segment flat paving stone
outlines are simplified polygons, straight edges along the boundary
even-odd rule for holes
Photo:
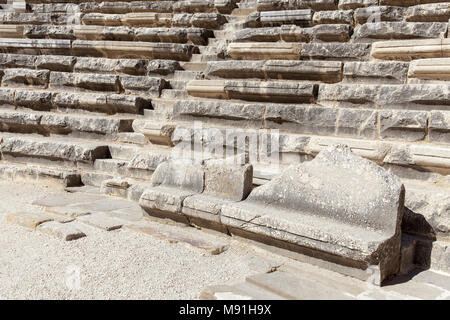
[[[7,218],[7,222],[25,227],[27,228],[34,229],[40,224],[52,220],[52,218],[44,213],[34,212],[24,212],[22,213],[13,213],[8,215]]]
[[[141,219],[145,216],[143,210],[140,206],[136,204],[136,206],[132,206],[132,207],[115,210],[107,212],[107,215],[113,217],[129,221],[136,221],[143,220]]]
[[[286,299],[278,295],[272,293],[268,291],[255,286],[248,283],[242,283],[240,284],[231,286],[227,285],[219,285],[206,287],[201,293],[199,298],[202,300],[286,300]]]
[[[137,205],[131,201],[116,199],[109,197],[105,197],[104,199],[100,199],[95,201],[83,203],[84,204],[71,205],[71,207],[77,207],[81,209],[85,210],[91,213],[102,212],[112,211],[121,209],[130,208]]]
[[[82,209],[76,206],[60,206],[56,207],[47,207],[44,209],[48,212],[63,216],[72,217],[74,217],[73,218],[90,214],[90,210]]]
[[[100,195],[84,193],[65,193],[67,194],[50,195],[36,200],[31,203],[34,205],[48,207],[58,207],[70,205],[80,203],[80,204],[88,202],[92,202],[96,200],[103,199],[107,202],[108,198]]]
[[[55,221],[51,221],[49,222],[45,222],[38,226],[37,230],[41,232],[57,238],[65,241],[69,241],[78,239],[86,236],[87,235],[77,228],[75,223],[62,223]]]
[[[77,220],[78,221],[94,227],[95,227],[108,231],[110,231],[121,228],[123,226],[123,222],[115,218],[110,217],[104,214],[90,214],[92,215],[87,215],[79,217]]]
[[[206,250],[208,252],[212,255],[216,255],[226,251],[229,247],[229,243],[225,240],[213,236],[207,233],[188,226],[184,227],[160,223],[162,224],[146,221],[142,221],[140,222],[125,224],[124,228],[134,231],[146,234],[174,243],[184,243],[200,249]]]

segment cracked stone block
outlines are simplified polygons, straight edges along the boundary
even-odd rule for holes
[[[83,232],[76,227],[76,224],[70,223],[62,223],[54,221],[50,221],[39,225],[36,229],[40,232],[46,234],[64,241],[70,241],[78,239],[87,236]]]
[[[31,229],[35,229],[36,227],[42,223],[53,220],[53,219],[44,213],[34,212],[24,212],[22,213],[16,213],[10,214],[6,217],[7,222]]]
[[[404,188],[399,179],[374,163],[353,154],[348,147],[340,145],[325,148],[314,160],[287,168],[278,176],[262,186],[254,189],[245,201],[222,206],[221,221],[231,229],[231,233],[239,234],[254,238],[263,238],[279,245],[286,243],[298,246],[298,250],[304,254],[319,257],[319,252],[327,253],[332,255],[322,255],[320,259],[346,265],[352,268],[363,269],[371,268],[377,285],[385,279],[398,272],[400,264],[401,221],[403,212]],[[336,260],[331,257],[336,255],[342,258]],[[303,196],[297,197],[300,192]]]
[[[118,219],[110,217],[105,214],[102,214],[99,213],[95,214],[85,215],[77,218],[77,221],[106,231],[110,231],[118,229],[122,227],[124,223]]]
[[[425,140],[428,122],[428,113],[420,111],[386,110],[382,110],[380,113],[380,137],[383,139],[396,139],[408,141],[416,141]]]

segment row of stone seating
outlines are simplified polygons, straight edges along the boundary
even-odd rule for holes
[[[78,6],[81,12],[101,11],[119,13],[131,11],[135,12],[144,11],[170,12],[191,13],[203,13],[216,12],[228,14],[236,7],[236,1],[232,0],[217,0],[161,1],[128,1],[120,2],[98,1],[86,1],[78,0],[72,1],[46,0],[26,0],[32,12],[62,12],[67,11],[67,7],[73,8],[74,5]]]
[[[75,72],[83,72],[103,74],[123,74],[144,76],[145,75],[168,75],[177,70],[181,70],[179,62],[172,60],[167,60],[131,59],[116,59],[69,56],[41,55],[12,54],[0,54],[0,67],[4,69],[9,68],[48,69],[52,71]]]
[[[226,22],[226,18],[222,14],[212,13],[176,14],[166,13],[144,12],[138,12],[122,14],[87,13],[74,16],[72,13],[23,13],[7,12],[0,15],[0,22],[4,25],[82,25],[115,26],[150,27],[199,27],[212,29],[216,29]]]
[[[365,269],[372,267],[378,270],[374,280],[378,284],[399,270],[400,224],[402,213],[404,188],[399,180],[371,162],[354,156],[348,148],[332,147],[322,152],[313,161],[288,168],[270,182],[251,191],[252,166],[235,160],[208,160],[198,163],[185,160],[170,160],[159,165],[152,177],[152,187],[146,189],[138,202],[150,215],[182,221],[219,230],[273,244],[343,265],[349,269]],[[362,272],[352,271],[353,275],[364,277]],[[365,186],[360,191],[354,190],[360,184]],[[324,200],[332,198],[337,200],[330,202]],[[355,198],[353,191],[359,193]]]

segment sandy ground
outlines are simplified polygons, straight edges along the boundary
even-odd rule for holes
[[[204,286],[219,284],[230,284],[243,281],[246,276],[260,272],[255,266],[261,257],[267,258],[268,254],[257,250],[263,250],[233,239],[229,250],[219,255],[211,255],[200,249],[181,243],[172,243],[146,235],[123,229],[108,232],[101,230],[81,239],[67,242],[5,222],[8,213],[37,210],[30,202],[47,194],[57,194],[65,191],[41,186],[20,184],[0,181],[0,299],[197,299]]]

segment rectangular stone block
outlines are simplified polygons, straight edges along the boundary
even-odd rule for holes
[[[0,52],[5,53],[12,53],[35,54],[70,54],[71,44],[70,40],[39,39],[2,38],[0,41]]]
[[[124,223],[118,219],[109,216],[105,214],[97,213],[96,214],[92,214],[81,216],[76,220],[78,221],[97,228],[102,229],[106,231],[110,231],[118,229],[122,227]]]
[[[170,26],[172,15],[171,13],[167,13],[145,12],[135,12],[129,13],[121,16],[120,22],[126,25],[135,27],[138,26]]]
[[[20,38],[24,37],[24,26],[18,25],[0,25],[0,37],[5,38]]]
[[[230,43],[227,49],[227,53],[232,59],[239,60],[247,60],[254,59],[258,60],[275,59],[296,60],[300,59],[300,55],[302,44],[296,43]]]
[[[43,70],[21,69],[14,69],[5,69],[4,74],[2,78],[2,86],[22,87],[26,87],[43,89],[47,88],[50,73],[49,70]]]
[[[302,49],[301,56],[306,59],[335,60],[347,61],[356,60],[368,60],[370,51],[370,44],[344,43],[307,43],[302,45]]]
[[[346,24],[351,25],[353,21],[353,10],[337,10],[335,11],[322,11],[314,12],[313,20],[313,24],[315,25],[320,24]]]
[[[119,62],[119,59],[96,58],[92,57],[76,57],[76,62],[73,68],[75,72],[81,72],[104,73],[114,73],[115,69]]]
[[[380,113],[380,137],[383,139],[394,139],[408,141],[418,141],[425,140],[427,129],[429,116],[427,112],[419,111],[387,110],[382,110]]]
[[[302,103],[314,101],[317,87],[313,84],[307,83],[294,83],[269,81],[265,82],[249,81],[232,81],[230,80],[225,82],[225,90],[230,99],[239,99],[253,101],[285,102],[293,102]]]
[[[119,26],[113,27],[109,26],[103,27],[105,26],[84,25],[80,25],[75,27],[73,31],[74,35],[74,38],[82,40],[106,40],[127,41],[131,41],[135,39],[135,32],[132,28],[128,27],[123,27]]]
[[[64,241],[69,241],[78,239],[86,236],[82,231],[77,228],[77,224],[73,223],[62,223],[54,221],[49,221],[51,222],[46,222],[39,225],[37,229],[40,232],[54,237]]]
[[[343,72],[344,78],[344,82],[367,83],[377,83],[381,84],[390,83],[405,83],[408,71],[409,64],[406,62],[348,62],[344,64]]]
[[[431,111],[430,121],[429,126],[429,139],[433,142],[450,143],[450,111]]]
[[[379,39],[413,39],[436,38],[441,38],[446,33],[447,27],[447,23],[435,22],[372,22],[360,26],[356,28],[352,38],[356,42],[371,42],[376,41]]]
[[[7,222],[31,229],[35,229],[36,227],[42,223],[53,220],[50,217],[44,213],[36,212],[25,212],[21,213],[16,213],[10,214],[6,217]]]
[[[121,89],[118,75],[97,74],[91,73],[79,73],[57,72],[51,72],[50,77],[50,88],[54,89],[69,90],[109,91],[119,93]]]
[[[405,20],[408,21],[434,22],[447,22],[450,18],[450,3],[429,3],[408,7],[405,16]]]
[[[30,108],[36,110],[49,111],[52,107],[53,93],[48,91],[19,89],[15,90],[14,104],[17,106]]]
[[[435,58],[431,59],[423,59],[415,60],[411,61],[408,74],[408,78],[411,78],[425,80],[436,80],[445,81],[450,80],[450,58]]]
[[[4,54],[0,55],[0,67],[5,68],[27,68],[34,69],[35,64],[36,56],[31,55],[13,54]]]
[[[72,71],[76,61],[76,58],[72,56],[59,56],[46,55],[44,56],[37,56],[35,62],[36,68],[41,69],[46,69],[54,71],[59,71],[70,72]]]
[[[378,0],[339,0],[339,3],[338,8],[342,10],[353,9],[364,7],[367,7],[374,6],[378,5]]]
[[[140,76],[120,75],[119,79],[121,87],[125,90],[125,94],[144,94],[156,97],[160,96],[162,90],[168,86],[168,85],[164,79],[153,77],[144,76]]]
[[[354,15],[355,21],[359,24],[372,23],[376,22],[389,21],[402,21],[404,17],[406,9],[401,7],[393,6],[370,6],[368,7],[358,8],[354,11]]]
[[[186,88],[188,94],[192,96],[209,98],[222,99],[228,99],[228,95],[225,89],[225,81],[221,80],[192,80],[187,83]]]
[[[444,39],[428,39],[424,40],[408,40],[386,41],[376,42],[372,44],[371,56],[377,59],[392,60],[402,60],[406,61],[423,58],[433,58],[444,57],[450,55],[450,52],[444,52],[443,43]]]
[[[73,52],[75,55],[86,56],[90,55],[97,56],[103,56],[109,58],[134,58],[138,57],[145,58],[168,59],[172,59],[184,61],[189,61],[194,49],[193,45],[182,44],[160,43],[139,42],[119,41],[95,41],[75,40],[72,44]]]

